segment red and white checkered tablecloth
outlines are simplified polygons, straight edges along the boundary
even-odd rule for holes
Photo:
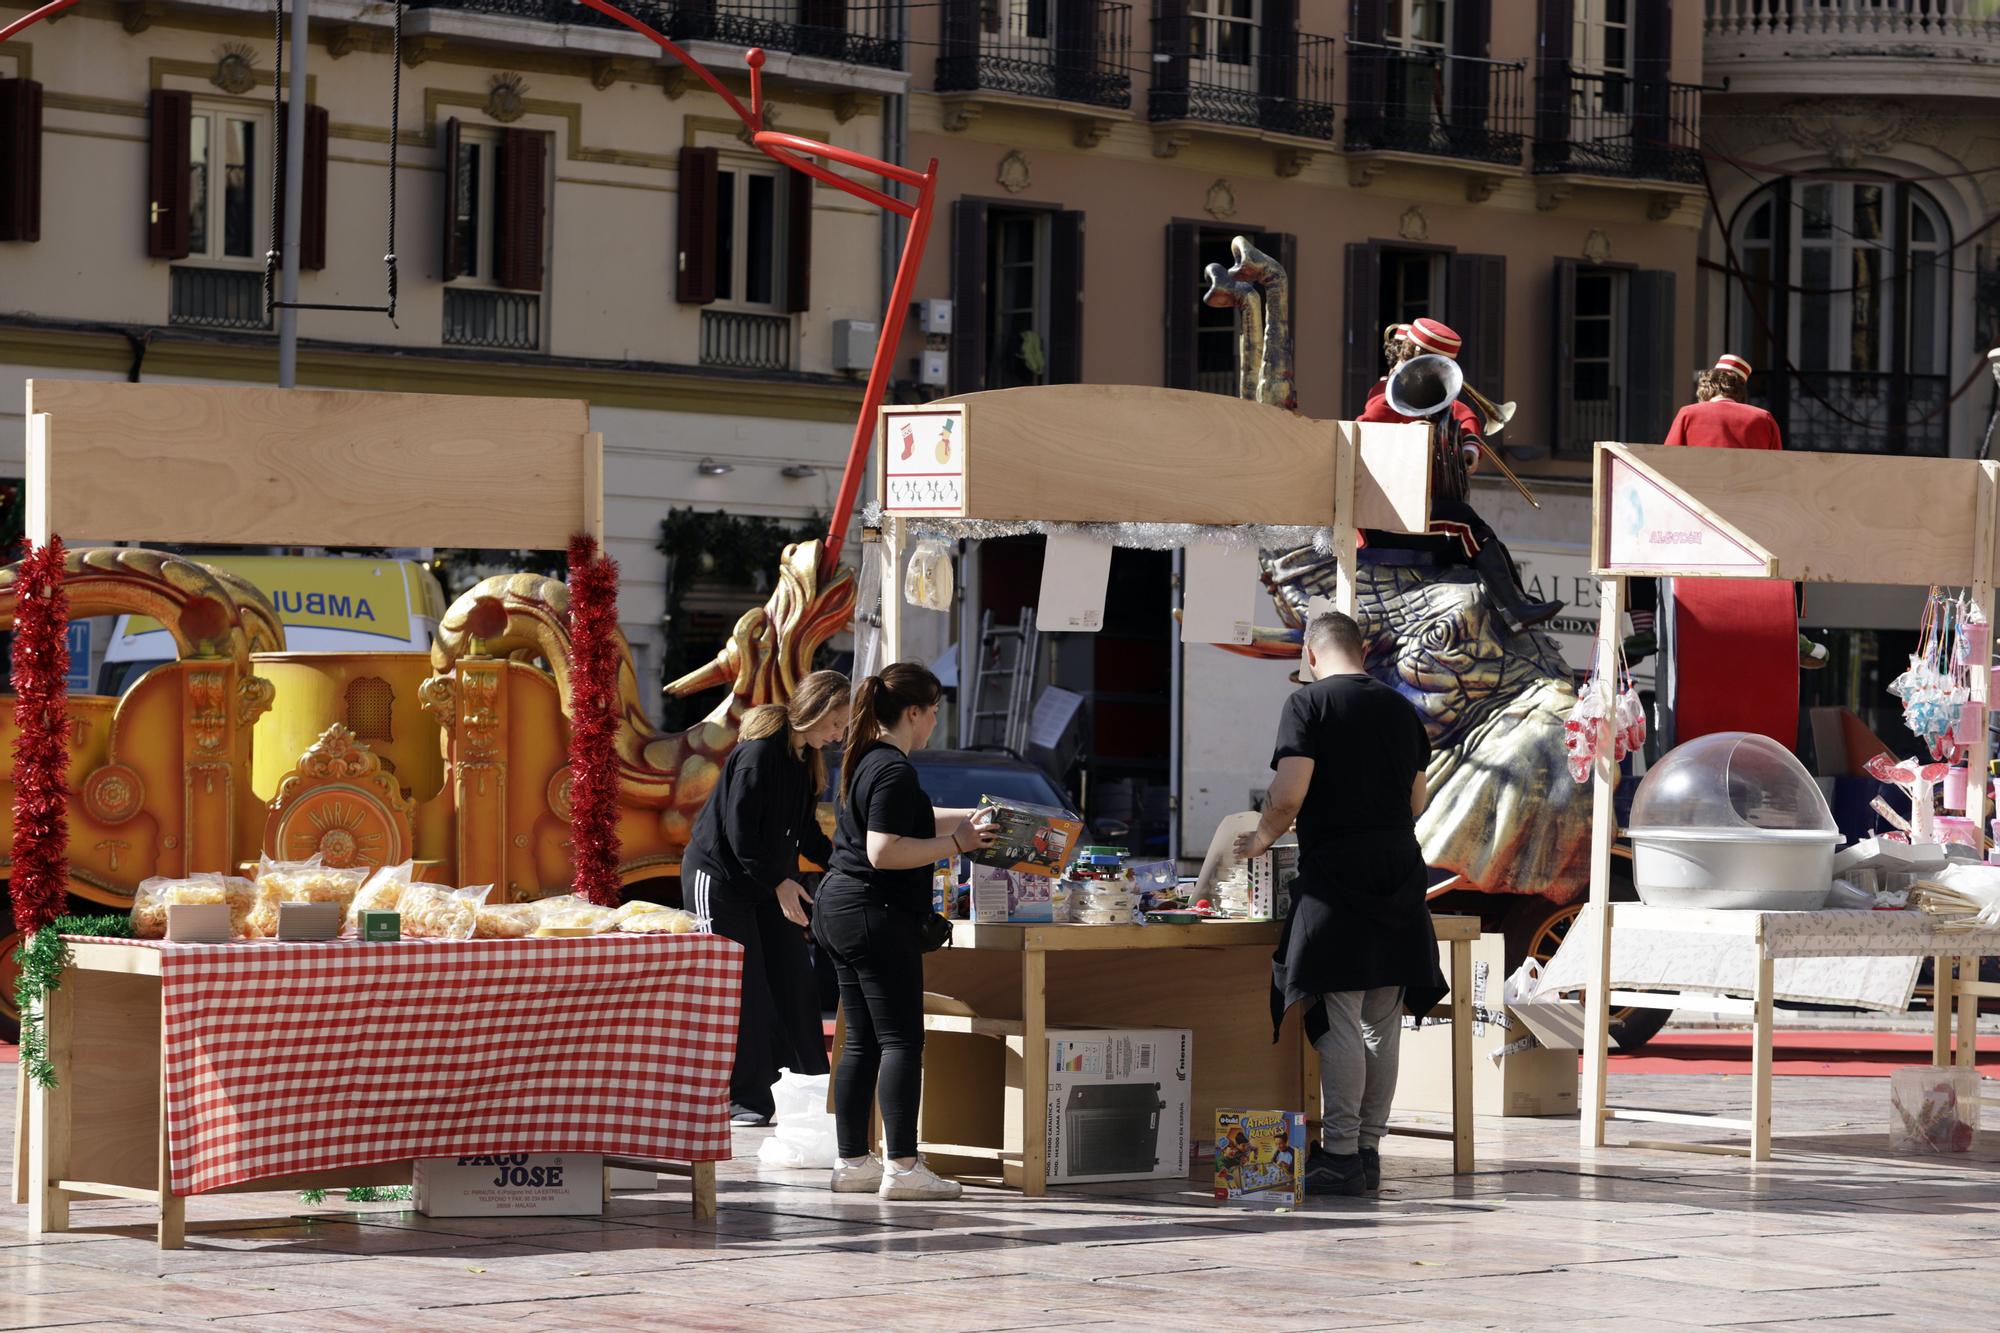
[[[727,1098],[740,1000],[741,946],[714,935],[612,934],[584,938],[371,942],[241,941],[225,944],[108,941],[161,951],[171,1184],[175,1194],[196,1194],[251,1180],[409,1159],[504,1152],[575,1152],[677,1162],[725,1160],[732,1154]]]

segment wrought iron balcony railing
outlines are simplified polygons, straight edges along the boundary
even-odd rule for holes
[[[214,268],[174,265],[170,270],[169,324],[268,332],[272,325],[264,304],[263,271],[256,269]]]
[[[539,295],[534,293],[448,286],[444,290],[442,343],[452,345],[511,350],[535,351],[540,349]]]
[[[1525,65],[1348,39],[1348,95],[1344,145],[1348,152],[1399,151],[1510,165],[1520,164],[1525,136]]]
[[[1772,411],[1779,421],[1787,449],[1822,452],[1894,454],[1940,458],[1948,453],[1948,378],[1941,374],[1799,370],[1779,373],[1758,371],[1749,384],[1751,401]]]
[[[682,41],[699,40],[778,51],[894,70],[901,67],[901,43],[898,25],[901,0],[629,0],[625,7],[671,38]],[[579,26],[618,28],[613,19],[570,0],[409,0],[411,7],[465,11]]]
[[[1331,140],[1334,128],[1334,42],[1331,38],[1187,13],[1183,6],[1157,12],[1153,21],[1153,79],[1147,117],[1154,122],[1194,121],[1254,128],[1285,135]]]
[[[990,91],[1122,110],[1131,107],[1131,80],[1129,70],[1131,5],[1113,0],[945,0],[942,50],[937,63],[936,86],[940,92]]]
[[[704,309],[700,313],[699,364],[740,369],[786,371],[792,369],[791,349],[793,322],[790,316]]]
[[[1539,173],[1569,173],[1684,183],[1699,183],[1701,174],[1697,125],[1701,86],[1669,82],[1666,78],[1577,71],[1563,63],[1541,73],[1537,80],[1533,169]]]

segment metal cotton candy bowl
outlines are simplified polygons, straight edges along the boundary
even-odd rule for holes
[[[1633,845],[1635,887],[1642,902],[1659,906],[1719,909],[1814,910],[1823,906],[1831,888],[1833,855],[1841,836],[1816,781],[1789,751],[1764,736],[1733,731],[1703,737],[1674,749],[1647,773],[1634,796],[1628,831]]]

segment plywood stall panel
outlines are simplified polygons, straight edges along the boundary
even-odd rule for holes
[[[918,407],[883,407],[878,436],[878,490],[888,511],[897,515],[1059,523],[1167,523],[1224,526],[1256,524],[1322,526],[1336,522],[1337,424],[1304,418],[1277,408],[1213,394],[1139,386],[1061,385],[980,392]],[[1395,427],[1422,466],[1386,463],[1371,485],[1360,486],[1356,513],[1338,519],[1357,526],[1420,532],[1428,503],[1428,457],[1423,426]],[[1361,446],[1371,468],[1390,439],[1370,432]]]
[[[589,433],[587,404],[579,401],[47,380],[28,382],[28,534],[39,542],[58,532],[70,545],[123,540],[204,544],[563,548],[577,531],[601,536],[601,439]]]

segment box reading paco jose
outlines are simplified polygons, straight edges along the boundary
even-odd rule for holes
[[[413,1178],[418,1212],[434,1217],[469,1217],[510,1215],[591,1216],[602,1214],[604,1203],[604,1173],[602,1156],[582,1154],[522,1154],[516,1153],[421,1159],[415,1163]]]

